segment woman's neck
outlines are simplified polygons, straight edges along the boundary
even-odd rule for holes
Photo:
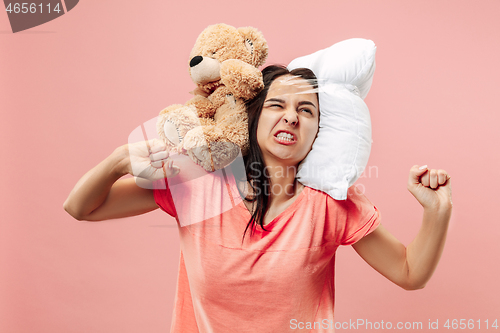
[[[300,186],[297,185],[299,184],[296,180],[297,166],[291,165],[275,164],[265,165],[268,173],[270,181],[270,191],[269,204],[279,204],[287,201],[296,195]]]
[[[285,165],[268,163],[270,164],[266,164],[266,170],[269,177],[270,184],[268,193],[269,197],[269,201],[268,204],[276,204],[278,205],[287,201],[299,193],[304,186],[296,180],[297,169],[298,165]],[[254,191],[251,185],[252,181],[248,180],[244,182],[238,182],[238,187],[242,196],[246,200],[251,200],[254,196]],[[265,171],[259,168],[261,173]]]

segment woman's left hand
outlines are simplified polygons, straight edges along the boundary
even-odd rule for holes
[[[410,192],[419,202],[425,209],[434,210],[434,211],[451,210],[452,206],[451,189],[450,177],[446,171],[441,169],[428,169],[426,164],[419,168],[419,165],[414,165],[410,170],[409,178],[407,187]]]

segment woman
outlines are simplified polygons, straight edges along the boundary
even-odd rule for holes
[[[414,240],[406,248],[380,224],[380,215],[376,207],[354,187],[349,188],[347,201],[337,201],[322,192],[304,186],[295,180],[297,167],[311,149],[319,127],[319,107],[314,75],[307,69],[288,70],[282,67],[270,66],[263,70],[265,89],[248,105],[251,152],[245,158],[245,176],[208,174],[194,167],[188,158],[177,157],[174,164],[161,142],[139,143],[120,147],[79,181],[65,202],[64,208],[77,219],[91,221],[138,215],[160,207],[178,220],[181,243],[181,255],[172,332],[283,332],[304,329],[309,332],[333,332],[334,276],[335,251],[339,245],[351,245],[366,262],[391,281],[407,290],[423,288],[435,270],[443,249],[452,206],[450,178],[445,171],[415,166],[410,169],[408,189],[424,208],[422,227]],[[142,170],[141,176],[153,180],[170,178],[166,189],[149,190],[137,186],[132,179],[117,180],[124,174],[133,174],[133,170]],[[230,195],[232,207],[207,216],[206,210],[218,205],[214,200],[225,195]],[[189,193],[193,206],[179,208],[175,193]],[[202,212],[202,217],[192,221],[178,217],[197,208]],[[244,200],[239,200],[230,193],[239,193]],[[188,177],[175,185],[174,179]],[[246,176],[247,181],[237,182]]]

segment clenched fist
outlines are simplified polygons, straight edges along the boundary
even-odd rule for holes
[[[407,188],[410,192],[419,202],[425,209],[437,211],[452,210],[451,185],[450,180],[451,178],[445,170],[439,169],[428,169],[426,165],[419,167],[419,165],[414,165],[410,170]]]
[[[174,165],[172,160],[169,156],[166,146],[161,140],[157,139],[152,139],[154,140],[144,141],[126,145],[128,149],[129,167],[128,173],[140,178],[143,178],[152,181],[160,179],[173,177],[178,174],[180,170],[178,166]]]

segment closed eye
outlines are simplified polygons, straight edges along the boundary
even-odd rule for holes
[[[304,111],[311,114],[312,116],[313,112],[309,109],[305,108],[300,110],[300,111]]]
[[[278,107],[282,107],[282,106],[285,102],[284,100],[277,98],[271,98],[265,101],[265,106],[268,107],[273,107],[277,106]]]
[[[264,107],[267,108],[283,108],[283,105],[274,103],[275,104],[265,104]]]

